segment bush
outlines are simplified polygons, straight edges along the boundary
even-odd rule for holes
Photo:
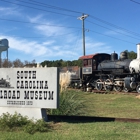
[[[12,115],[8,113],[3,113],[2,117],[1,115],[0,118],[0,129],[1,131],[5,131],[22,130],[28,133],[33,134],[36,132],[45,132],[49,130],[49,126],[48,123],[43,120],[44,119],[37,120],[27,119],[29,118],[25,116],[25,117],[22,116],[16,113],[13,115]]]
[[[41,119],[42,120],[37,120],[35,123],[32,119],[26,126],[25,124],[24,131],[28,133],[33,134],[38,131],[39,132],[47,132],[49,129],[48,125],[45,121]]]
[[[74,92],[76,91],[65,91],[65,92],[63,91],[60,95],[59,103],[59,107],[58,109],[54,109],[48,110],[48,114],[51,115],[84,115],[85,113],[85,109],[84,100],[79,97],[77,93]]]
[[[24,117],[16,113],[13,115],[12,115],[8,113],[3,113],[2,117],[1,115],[0,118],[0,125],[1,123],[0,128],[2,131],[4,127],[6,130],[11,130],[18,127],[22,127],[24,125],[28,124],[29,121],[27,117]]]

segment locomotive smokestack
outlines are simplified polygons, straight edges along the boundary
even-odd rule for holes
[[[137,59],[140,59],[140,43],[138,44],[137,45]]]

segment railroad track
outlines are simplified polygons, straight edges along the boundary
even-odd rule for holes
[[[48,119],[49,121],[60,122],[65,122],[74,123],[78,123],[82,122],[80,123],[96,122],[127,122],[136,123],[140,123],[140,119],[126,118],[121,118],[105,117],[101,117],[85,116],[73,116],[57,115],[48,115]]]
[[[135,91],[131,92],[133,91],[129,92],[127,92],[121,91],[122,92],[110,91],[102,90],[100,91],[96,89],[89,91],[85,91],[88,92],[89,92],[97,94],[119,94],[128,95],[132,95],[136,96],[140,95],[140,94]],[[79,90],[83,91],[85,90],[79,89],[67,88],[71,90],[75,90],[79,91]]]
[[[93,93],[100,94],[119,94],[128,95],[132,95],[136,96],[140,95],[140,94],[134,91],[132,92],[125,92],[121,91],[123,92],[110,91],[101,90],[103,91],[101,91],[95,90],[90,91]]]

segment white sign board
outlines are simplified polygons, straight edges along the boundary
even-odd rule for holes
[[[54,67],[50,67],[52,68],[0,68],[0,107],[13,107],[38,108],[57,108],[58,106],[58,99],[59,85],[59,81],[58,68]]]

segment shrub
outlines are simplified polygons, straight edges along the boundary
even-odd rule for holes
[[[38,131],[39,132],[45,132],[49,130],[48,122],[47,124],[44,120],[41,119],[36,121],[31,120],[26,126],[25,124],[24,131],[30,134],[33,134]]]
[[[74,91],[65,91],[65,92],[63,91],[60,95],[59,103],[59,107],[58,109],[54,109],[48,110],[48,114],[53,115],[84,115],[85,113],[85,109],[84,100],[79,97]]]
[[[27,124],[29,121],[27,117],[24,117],[16,113],[13,115],[12,115],[8,113],[3,113],[2,117],[1,115],[0,118],[0,122],[1,126],[0,124],[0,129],[3,130],[3,128],[10,130],[11,130],[18,127],[22,127],[22,126]]]
[[[28,133],[33,134],[36,132],[44,132],[48,131],[50,127],[49,126],[47,122],[46,122],[42,119],[37,120],[29,119],[26,116],[24,117],[19,114],[15,113],[16,114],[12,115],[8,113],[2,113],[4,114],[0,116],[0,130],[3,131],[9,131],[18,130],[22,130]]]

